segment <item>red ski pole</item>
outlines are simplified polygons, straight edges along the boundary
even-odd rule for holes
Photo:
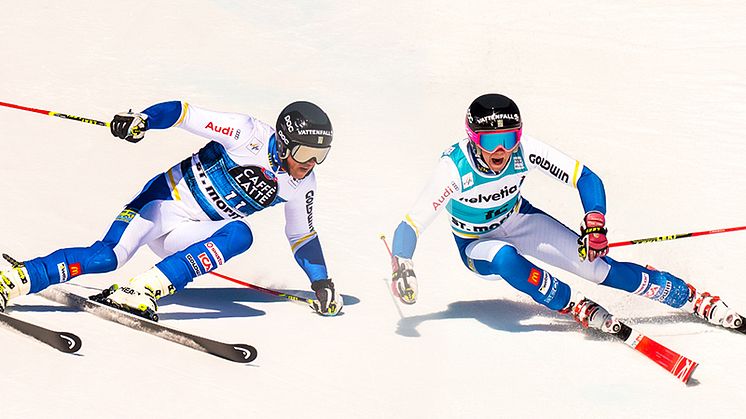
[[[740,227],[736,227],[704,231],[687,233],[662,236],[626,241],[613,243],[609,244],[609,247],[615,247],[639,244],[673,240],[677,239],[707,235],[737,231],[746,230],[746,226],[742,226]]]
[[[280,292],[255,285],[212,271],[210,273],[216,276],[235,283],[260,292],[271,295],[279,297],[285,298],[293,302],[309,306],[315,310],[314,304],[314,300]]]
[[[111,123],[96,120],[88,118],[71,115],[57,112],[27,107],[4,102],[0,102],[0,106],[2,106],[41,114],[51,116],[87,123],[95,125],[104,126],[108,127]]]
[[[397,265],[391,250],[384,234],[380,234],[380,238],[383,242],[387,250],[391,260],[392,268],[395,272],[397,269]]]

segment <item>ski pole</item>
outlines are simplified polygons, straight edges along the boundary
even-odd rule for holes
[[[391,260],[392,268],[395,272],[397,269],[396,262],[393,255],[391,250],[387,242],[386,238],[384,234],[380,234],[380,238],[383,242],[387,250]]]
[[[4,106],[7,107],[26,111],[33,112],[45,115],[53,116],[65,119],[73,120],[90,124],[109,127],[110,123],[96,120],[88,118],[71,115],[57,112],[44,110],[22,106],[4,102],[0,102],[0,106]]]
[[[397,298],[398,292],[396,289],[396,283],[392,280],[390,284],[390,289],[387,284],[387,288],[389,288],[391,298],[396,309],[401,319],[404,319],[405,316],[397,302]],[[391,263],[393,271],[397,270],[396,262],[390,249],[384,234],[381,234],[380,237],[386,247],[386,248],[391,259]],[[388,284],[388,279],[384,278],[384,282]]]
[[[280,292],[262,287],[239,280],[213,271],[211,274],[235,283],[249,288],[258,291],[275,296],[285,298],[293,302],[303,305],[309,306],[315,310],[314,305],[314,300],[297,296],[290,294]]]
[[[626,241],[613,243],[609,244],[609,247],[615,247],[654,242],[666,241],[690,237],[730,232],[742,230],[746,230],[746,226],[739,226],[741,227],[736,227],[704,231],[687,233],[662,236]]]

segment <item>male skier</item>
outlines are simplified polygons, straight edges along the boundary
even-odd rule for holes
[[[87,247],[60,249],[46,256],[19,262],[5,255],[12,267],[0,269],[0,311],[4,310],[9,300],[30,293],[34,293],[84,274],[110,272],[124,265],[140,247],[147,244],[162,260],[150,269],[125,282],[114,284],[92,299],[147,318],[156,319],[157,300],[182,289],[196,277],[208,273],[253,246],[253,235],[246,217],[277,204],[284,204],[286,224],[285,231],[295,259],[307,275],[316,294],[315,309],[321,315],[332,316],[341,312],[343,301],[328,274],[320,243],[312,222],[316,185],[313,168],[324,161],[330,149],[333,134],[331,122],[325,112],[310,102],[293,102],[283,109],[273,127],[248,115],[208,111],[180,101],[172,101],[153,105],[139,113],[126,112],[115,115],[110,125],[112,135],[134,143],[142,140],[146,130],[179,127],[210,140],[201,150],[151,179],[134,199],[124,207],[102,239]]]

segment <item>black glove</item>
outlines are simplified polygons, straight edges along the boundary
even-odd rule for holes
[[[131,110],[128,112],[124,112],[116,114],[110,124],[110,128],[112,135],[130,142],[135,143],[144,138],[145,131],[147,130],[147,115],[140,113],[132,113]]]
[[[341,312],[343,305],[343,298],[335,289],[334,285],[331,279],[323,279],[325,280],[313,281],[311,287],[316,293],[317,300],[314,300],[313,305],[314,310],[318,313],[325,316],[335,316]]]

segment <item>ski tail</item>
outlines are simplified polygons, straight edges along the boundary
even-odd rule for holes
[[[0,313],[0,323],[29,336],[58,350],[67,353],[75,353],[82,347],[82,341],[78,336],[72,333],[56,331],[31,323],[18,319],[5,313]]]

